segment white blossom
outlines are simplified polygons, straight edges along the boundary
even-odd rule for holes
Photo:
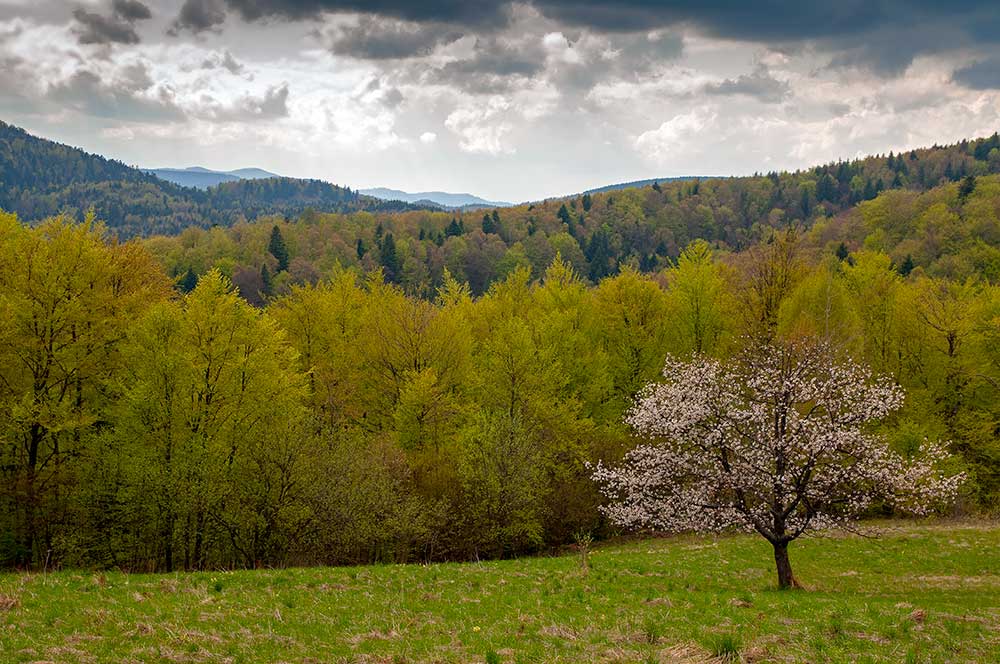
[[[665,382],[646,386],[625,418],[627,423],[648,442],[628,452],[619,468],[598,464],[594,474],[609,502],[602,510],[619,526],[676,531],[712,531],[733,528],[757,532],[774,544],[783,545],[811,530],[850,525],[877,501],[884,501],[898,509],[921,516],[954,498],[965,476],[938,470],[950,457],[941,444],[926,442],[914,458],[904,458],[872,431],[872,425],[902,406],[904,392],[888,379],[873,376],[867,368],[852,362],[835,362],[830,348],[821,344],[794,343],[783,345],[754,345],[732,364],[700,356],[686,363],[669,357],[663,372]]]

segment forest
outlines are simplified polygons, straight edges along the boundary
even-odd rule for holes
[[[543,551],[585,537],[611,535],[592,476],[593,463],[619,461],[637,442],[622,418],[642,386],[658,378],[667,357],[731,357],[758,340],[820,339],[901,386],[906,400],[878,429],[903,456],[930,440],[946,445],[967,477],[956,510],[968,514],[994,511],[1000,492],[1000,292],[996,285],[1000,178],[987,174],[998,163],[995,139],[760,178],[680,182],[460,216],[420,210],[395,214],[306,212],[294,223],[275,219],[122,242],[104,224],[59,216],[28,225],[9,213],[0,218],[0,458],[0,565],[17,567],[86,566],[145,571],[391,561],[467,560]],[[891,514],[889,505],[872,505],[870,515]]]
[[[38,221],[57,214],[65,214],[80,221],[92,210],[118,238],[126,238],[162,233],[176,233],[188,227],[228,226],[265,215],[297,216],[311,208],[342,212],[358,210],[399,211],[418,207],[396,201],[381,201],[323,181],[286,178],[226,182],[204,190],[176,185],[114,160],[33,136],[18,128],[0,121],[0,209],[17,213],[25,222]]]
[[[448,272],[478,296],[519,268],[529,269],[532,279],[539,280],[558,253],[590,285],[627,267],[651,275],[672,266],[683,249],[695,240],[704,240],[722,255],[738,253],[768,238],[773,231],[794,227],[809,231],[805,240],[813,249],[845,252],[867,248],[885,252],[904,275],[919,266],[925,274],[960,280],[977,277],[989,280],[1000,278],[996,208],[1000,166],[1000,136],[987,139],[827,165],[794,173],[774,173],[756,177],[662,182],[643,187],[550,200],[508,208],[454,213],[426,209],[389,214],[366,211],[344,214],[308,210],[292,223],[273,218],[222,228],[189,228],[175,236],[150,238],[147,245],[173,277],[190,287],[199,275],[215,267],[234,280],[245,298],[256,305],[296,284],[314,283],[336,265],[355,268],[366,274],[380,268],[386,280],[414,296],[433,299]],[[280,233],[284,250],[270,251],[273,233]]]

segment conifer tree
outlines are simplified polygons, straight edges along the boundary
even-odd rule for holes
[[[390,233],[384,236],[382,243],[380,256],[386,281],[392,283],[397,283],[401,274],[401,268],[398,256],[396,250],[396,246],[393,235]]]
[[[287,270],[289,262],[289,258],[288,251],[279,227],[275,225],[272,230],[268,247],[269,252],[278,262],[277,268],[278,272]]]
[[[260,275],[261,277],[261,294],[266,297],[268,297],[273,294],[273,286],[271,274],[266,264],[262,264]]]
[[[568,226],[572,224],[572,219],[568,210],[564,202],[558,211],[557,216],[562,222]]]
[[[181,292],[186,294],[192,291],[196,287],[198,278],[193,269],[189,267],[184,275],[178,283],[178,287]]]

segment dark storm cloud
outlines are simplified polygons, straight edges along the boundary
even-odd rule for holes
[[[994,56],[993,58],[979,61],[955,71],[953,77],[954,81],[970,89],[977,90],[1000,90],[1000,57]]]
[[[560,88],[574,89],[578,94],[584,94],[598,84],[612,78],[627,80],[637,80],[647,76],[657,68],[682,56],[683,52],[683,39],[677,34],[661,32],[657,34],[639,33],[616,34],[609,37],[611,49],[618,55],[613,58],[601,58],[578,64],[562,64],[551,76]]]
[[[438,24],[420,23],[380,18],[365,15],[359,18],[356,24],[338,26],[326,33],[324,37],[330,50],[335,54],[370,60],[399,59],[427,55],[440,45],[454,42],[463,36],[462,32]]]
[[[935,0],[839,0],[835,2],[804,2],[800,0],[763,0],[759,2],[736,2],[732,0],[684,0],[668,2],[661,0],[535,0],[529,3],[547,17],[563,24],[605,33],[647,31],[684,24],[710,36],[785,47],[808,42],[833,55],[834,66],[859,66],[887,75],[899,74],[918,55],[986,43],[1000,43],[1000,21],[994,0],[961,0],[945,3]],[[404,0],[188,0],[184,8],[213,6],[213,13],[200,12],[201,21],[177,19],[179,24],[197,31],[221,24],[220,3],[245,20],[312,20],[326,13],[360,13],[430,24],[445,24],[486,33],[509,26],[511,2],[500,0],[427,0],[421,3]],[[363,41],[358,44],[358,57],[369,51],[374,59],[388,48],[387,44],[366,47]]]
[[[471,58],[453,61],[434,71],[433,82],[453,85],[467,92],[485,94],[504,92],[517,80],[529,79],[542,71],[545,66],[545,53],[536,40],[530,44],[512,43],[493,38],[479,38],[476,43],[474,53]]]
[[[835,2],[803,2],[799,0],[764,0],[760,2],[735,2],[724,0],[661,2],[654,0],[627,0],[620,2],[593,0],[537,0],[534,5],[547,16],[567,23],[605,31],[647,30],[655,26],[688,25],[706,35],[788,49],[807,42],[832,56],[832,66],[861,67],[889,77],[904,72],[916,56],[987,43],[1000,43],[1000,23],[995,0],[962,0],[946,3],[935,0],[839,0]]]
[[[225,22],[226,15],[225,9],[220,0],[186,0],[168,33],[175,36],[185,29],[196,34],[202,32],[216,29]]]
[[[425,2],[413,2],[405,0],[224,0],[228,7],[247,21],[272,18],[291,20],[313,19],[326,12],[354,12],[380,15],[410,21],[478,25],[505,23],[509,3],[492,0],[433,0]]]
[[[926,21],[957,18],[984,17],[996,20],[993,0],[957,0],[946,4],[936,0],[840,0],[836,2],[803,2],[799,0],[764,0],[757,2],[736,2],[732,0],[550,0],[535,0],[532,4],[546,15],[566,23],[608,31],[628,31],[645,30],[680,23],[693,23],[718,36],[750,41],[793,41],[850,35],[906,21],[908,17]],[[223,0],[230,9],[251,21],[266,18],[294,20],[314,18],[325,12],[360,12],[410,20],[476,25],[505,23],[511,2],[503,0],[427,0],[420,2],[405,0]],[[981,30],[992,39],[997,39],[991,31]]]
[[[727,79],[718,83],[708,85],[703,89],[706,93],[716,95],[740,95],[753,98],[765,103],[778,103],[787,97],[790,92],[790,87],[787,82],[778,80],[771,76],[769,72],[764,69],[758,69],[752,73],[731,79]]]
[[[115,43],[122,44],[135,44],[140,41],[134,25],[137,21],[150,19],[152,14],[149,8],[137,0],[113,0],[110,15],[106,16],[79,8],[72,11],[76,24],[74,30],[80,44],[94,44],[103,45]]]
[[[125,21],[132,22],[140,20],[150,19],[152,16],[150,9],[145,5],[137,0],[113,0],[112,5],[112,10],[114,15]]]
[[[113,17],[107,17],[78,8],[72,14],[78,25],[73,29],[81,44],[135,44],[139,42],[139,37],[132,23]]]

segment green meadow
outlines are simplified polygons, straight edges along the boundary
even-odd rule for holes
[[[792,562],[805,590],[777,591],[769,544],[754,536],[683,536],[597,545],[585,559],[577,550],[558,556],[487,562],[136,575],[113,572],[68,571],[0,575],[0,662],[661,662],[1000,662],[1000,524],[987,522],[879,523],[879,537],[833,534],[793,543]]]

